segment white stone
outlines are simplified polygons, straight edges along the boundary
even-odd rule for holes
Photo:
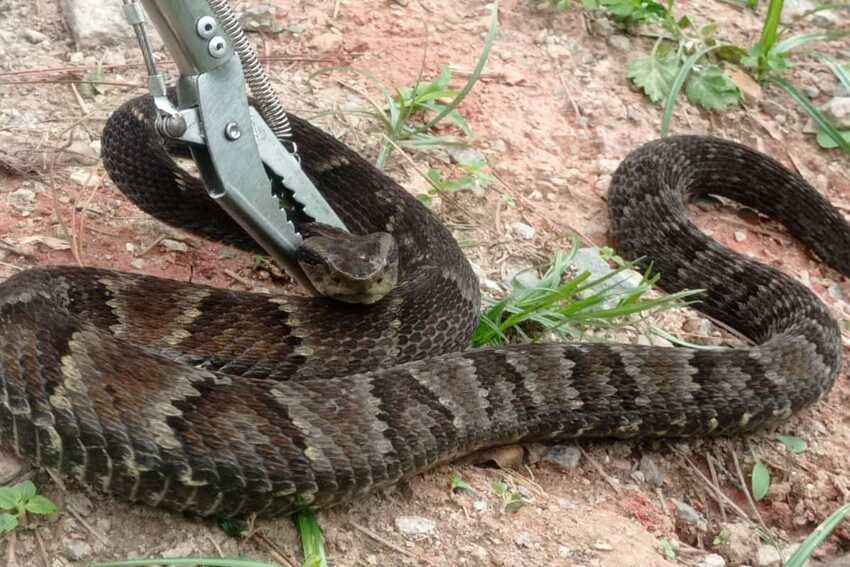
[[[188,246],[186,243],[171,239],[164,239],[161,243],[163,247],[171,251],[179,252],[183,253],[188,252]]]
[[[395,521],[396,528],[402,533],[408,535],[423,535],[428,534],[434,531],[436,527],[435,522],[427,518],[416,516],[398,516]]]
[[[121,2],[97,0],[62,0],[62,11],[76,43],[81,47],[89,48],[98,46],[122,44],[135,37],[132,28],[127,22],[124,16]],[[148,33],[150,37],[156,36],[156,32]],[[147,26],[148,30],[152,32],[152,26]]]
[[[516,222],[511,225],[511,228],[516,235],[523,239],[528,240],[533,240],[536,234],[536,230],[531,226],[527,224],[520,222]]]
[[[697,564],[697,567],[726,567],[726,563],[725,559],[721,556],[717,554],[709,554],[703,558],[701,562]]]
[[[759,567],[777,567],[781,565],[782,559],[779,551],[772,545],[763,544],[758,547],[756,555],[756,565]]]

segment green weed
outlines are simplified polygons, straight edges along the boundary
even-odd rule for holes
[[[510,294],[501,300],[484,297],[485,310],[472,339],[472,346],[498,345],[517,340],[527,342],[548,333],[560,339],[569,340],[584,336],[588,328],[616,329],[636,324],[628,316],[642,316],[681,305],[682,301],[697,294],[698,290],[681,292],[656,298],[644,297],[654,286],[659,276],[647,271],[634,289],[624,291],[616,284],[626,277],[625,272],[633,268],[635,264],[627,262],[605,276],[594,278],[587,272],[575,275],[570,273],[570,266],[578,247],[576,242],[569,253],[558,252],[541,278],[515,278]]]
[[[847,69],[824,55],[803,50],[814,43],[834,41],[850,35],[850,30],[841,30],[790,35],[788,26],[781,26],[783,0],[770,0],[758,42],[748,49],[717,40],[718,26],[713,23],[696,28],[689,16],[677,17],[674,13],[672,0],[665,5],[652,0],[583,0],[582,5],[588,8],[602,10],[611,21],[627,30],[640,26],[656,26],[663,30],[649,55],[636,58],[629,64],[628,77],[653,103],[663,102],[662,135],[668,134],[673,112],[682,90],[690,103],[709,111],[726,111],[738,105],[742,99],[742,93],[727,71],[731,66],[748,71],[757,82],[777,84],[818,124],[817,141],[824,149],[839,148],[850,154],[850,131],[837,131],[809,99],[784,78],[795,57],[813,55],[826,63],[842,84],[850,83]],[[820,5],[801,16],[798,20],[822,11],[850,9],[844,4]],[[755,10],[758,4],[753,0],[738,1]],[[562,10],[569,6],[565,0],[551,3]]]
[[[0,487],[0,534],[11,532],[18,528],[26,519],[27,513],[37,515],[47,515],[55,513],[57,509],[54,503],[44,496],[38,494],[35,485],[30,481],[25,481],[10,487]]]
[[[444,66],[439,76],[431,81],[423,84],[419,78],[412,87],[397,89],[392,92],[367,73],[357,71],[380,86],[384,101],[383,106],[369,99],[370,107],[346,112],[368,116],[380,123],[385,132],[375,167],[383,169],[387,159],[396,146],[419,148],[427,148],[465,145],[465,140],[472,136],[471,129],[457,109],[478,82],[484,70],[491,50],[498,36],[498,16],[497,5],[493,4],[490,28],[484,40],[482,52],[475,67],[462,88],[456,91],[449,86],[453,78],[450,66]],[[444,120],[448,120],[462,136],[442,136],[435,134],[432,130]]]
[[[519,493],[502,480],[495,480],[492,485],[495,492],[501,501],[501,507],[502,513],[515,513],[524,505],[524,501]]]
[[[487,162],[482,160],[459,165],[460,175],[449,178],[444,177],[440,171],[432,168],[426,173],[432,188],[427,193],[419,195],[418,199],[429,207],[435,196],[442,194],[449,194],[467,190],[483,189],[493,184],[497,180],[490,172]]]

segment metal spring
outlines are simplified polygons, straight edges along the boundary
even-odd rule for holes
[[[267,120],[269,126],[280,142],[290,145],[297,158],[297,147],[292,140],[292,129],[287,115],[278,97],[264,68],[257,57],[256,51],[244,32],[238,19],[226,0],[208,0],[208,3],[231,42],[241,61],[246,82],[256,100],[260,111]]]

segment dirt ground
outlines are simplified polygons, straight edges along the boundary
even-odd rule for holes
[[[583,444],[572,462],[560,467],[533,457],[541,452],[530,447],[527,463],[514,470],[453,464],[399,486],[320,514],[333,566],[456,565],[662,566],[669,565],[780,565],[773,543],[785,552],[850,497],[850,387],[844,374],[826,400],[788,422],[780,431],[807,440],[808,450],[792,455],[767,432],[744,439],[643,444],[619,442]],[[490,287],[568,247],[574,233],[599,246],[608,244],[605,194],[613,169],[630,150],[658,136],[662,112],[627,84],[626,64],[637,53],[651,50],[653,39],[617,33],[604,19],[578,10],[560,13],[523,0],[506,0],[500,4],[500,33],[484,78],[460,108],[476,136],[474,144],[502,181],[482,191],[434,204]],[[15,155],[24,172],[0,171],[0,278],[35,265],[79,263],[261,292],[283,282],[247,255],[182,235],[146,217],[113,188],[97,158],[100,132],[108,115],[122,100],[143,93],[141,59],[133,43],[77,47],[63,23],[58,1],[0,0],[0,151]],[[276,9],[283,33],[255,35],[288,110],[310,118],[374,160],[381,134],[374,121],[344,111],[369,105],[361,93],[381,98],[373,82],[345,70],[317,73],[321,69],[353,65],[391,86],[411,86],[420,71],[429,79],[452,63],[458,85],[475,64],[488,26],[489,5],[479,1],[425,0],[291,0]],[[0,564],[57,567],[113,559],[167,556],[242,556],[296,565],[302,556],[291,519],[258,522],[248,538],[231,538],[211,523],[119,502],[27,469],[8,454],[0,458],[0,476],[33,477],[41,490],[63,506],[56,518],[3,539]],[[771,87],[737,111],[712,115],[680,103],[673,118],[674,133],[709,133],[742,141],[796,169],[846,212],[850,212],[848,158],[821,150],[803,130],[807,119],[784,93]],[[694,209],[698,224],[722,243],[789,272],[811,287],[844,323],[846,345],[850,344],[850,283],[817,262],[778,227],[744,209],[712,201]],[[691,0],[676,7],[699,23],[718,22],[723,38],[748,46],[756,42],[761,25],[756,14],[715,0]],[[387,170],[414,193],[428,190],[417,170],[453,170],[445,152],[410,152],[411,162],[394,153]],[[824,67],[803,62],[789,76],[822,104],[832,96],[834,80]],[[747,478],[757,456],[773,475],[770,494],[754,508],[740,488],[739,477]],[[845,526],[818,551],[818,564],[835,561],[850,550],[850,526]],[[92,72],[99,61],[105,66],[106,92],[89,97],[68,82]],[[666,329],[690,341],[711,329],[689,312]],[[500,479],[524,499],[515,513],[506,511],[492,484]],[[452,494],[448,482],[455,472],[475,491]],[[850,44],[828,46],[838,59]],[[516,222],[535,229],[519,235]],[[403,529],[411,520],[423,533]],[[676,550],[675,559],[663,552],[668,545]]]

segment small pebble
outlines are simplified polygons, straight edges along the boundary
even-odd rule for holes
[[[706,521],[702,515],[695,509],[691,506],[683,502],[674,499],[673,502],[676,508],[677,516],[683,521],[689,524],[696,526],[700,529],[705,529],[707,525]]]
[[[658,466],[652,457],[648,455],[643,455],[640,460],[639,471],[642,472],[645,480],[649,484],[658,487],[662,486],[665,478],[665,474]]]
[[[536,234],[536,230],[529,225],[521,222],[516,222],[511,225],[511,227],[514,233],[521,238],[527,240],[533,240]]]
[[[88,186],[94,177],[90,169],[91,168],[73,168],[69,174],[69,179],[73,182],[82,187]]]
[[[575,469],[578,465],[582,456],[581,451],[577,447],[571,446],[555,445],[543,457],[544,461],[555,464],[566,469]]]
[[[81,561],[91,556],[92,552],[91,545],[84,541],[78,540],[69,540],[64,543],[64,554],[66,558],[72,561]]]
[[[402,533],[406,535],[423,535],[433,532],[436,526],[435,522],[429,519],[417,516],[401,516],[396,518],[395,523],[397,529]]]
[[[778,550],[772,545],[763,544],[759,546],[756,555],[756,567],[777,567],[781,565],[782,559]]]
[[[36,200],[36,194],[32,190],[21,188],[9,194],[7,198],[10,205],[20,211],[26,211],[34,208]]]
[[[626,52],[631,49],[631,42],[629,38],[623,35],[617,34],[609,37],[607,41],[608,45],[614,49]]]
[[[0,451],[0,485],[4,485],[8,483],[13,479],[21,474],[24,469],[25,463],[10,452]]]
[[[697,567],[726,567],[726,562],[724,558],[720,555],[716,554],[709,554],[703,558],[701,562],[697,564]]]
[[[613,546],[607,543],[603,542],[595,542],[592,546],[593,549],[600,551],[613,551]]]
[[[163,239],[161,242],[162,246],[171,251],[179,252],[183,253],[188,252],[188,246],[186,243],[171,239]]]
[[[735,240],[738,242],[742,242],[746,240],[747,238],[747,233],[744,231],[735,231],[734,236]]]
[[[46,35],[36,30],[30,29],[26,29],[23,33],[24,38],[31,44],[38,44],[44,42],[49,38]]]

